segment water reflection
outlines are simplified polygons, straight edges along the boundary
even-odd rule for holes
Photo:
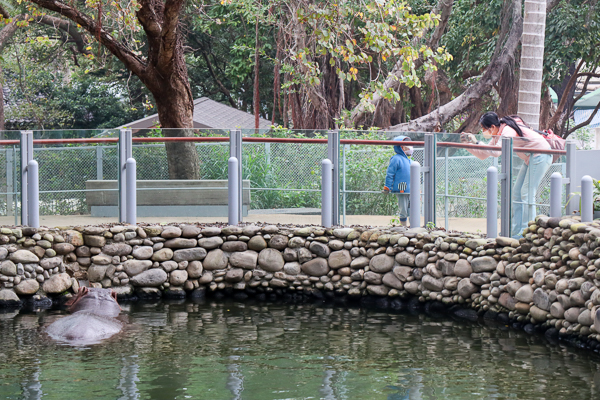
[[[77,348],[58,344],[44,335],[44,327],[63,315],[62,311],[0,314],[0,360],[0,397],[11,399],[42,399],[88,398],[105,399],[332,399],[487,399],[506,398],[587,399],[599,397],[600,374],[599,357],[586,351],[548,343],[541,338],[506,329],[490,328],[477,324],[358,308],[339,308],[311,305],[269,305],[258,303],[210,302],[164,302],[123,305],[131,323],[123,333],[98,345]]]

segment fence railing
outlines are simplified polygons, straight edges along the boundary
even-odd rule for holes
[[[502,151],[502,147],[454,142],[437,141],[435,134],[424,135],[424,140],[406,140],[402,145],[418,147],[412,157],[421,163],[423,176],[421,180],[423,208],[426,222],[436,223],[437,217],[444,217],[444,227],[449,228],[449,217],[485,217],[486,211],[485,181],[477,183],[489,166],[500,166],[496,157],[483,162],[476,157],[463,155],[456,156],[448,154],[450,150],[487,150]],[[44,154],[71,152],[87,152],[87,174],[71,180],[72,187],[45,187],[46,179],[40,178],[40,207],[46,212],[53,212],[49,199],[61,197],[61,213],[69,213],[69,205],[75,213],[85,213],[86,201],[84,194],[94,191],[85,187],[85,182],[91,179],[100,180],[112,179],[123,181],[123,160],[118,162],[118,149],[123,139],[111,137],[107,138],[33,139],[35,158],[40,160],[40,175],[49,169]],[[280,166],[275,172],[271,146],[299,145],[303,146],[314,145],[337,149],[338,160],[332,160],[334,174],[333,185],[333,196],[339,201],[334,201],[332,220],[333,224],[345,223],[347,212],[355,212],[360,208],[352,205],[352,196],[379,195],[379,190],[354,188],[350,183],[351,162],[356,161],[361,154],[374,154],[364,150],[375,146],[382,154],[388,150],[381,150],[399,143],[388,140],[341,139],[337,134],[329,133],[327,138],[298,138],[242,137],[241,142],[246,146],[263,145],[265,163],[272,167],[264,170],[264,177],[284,171]],[[137,179],[168,179],[165,168],[146,169],[135,153],[157,151],[164,159],[164,143],[181,142],[195,142],[198,154],[202,154],[203,148],[231,144],[232,137],[131,137],[132,156],[137,159]],[[18,176],[18,159],[21,152],[22,140],[0,140],[0,163],[6,164],[6,174],[0,195],[6,200],[0,203],[0,213],[7,215],[14,213],[16,225],[18,211],[21,207],[23,193]],[[295,192],[306,195],[314,192],[315,196],[302,201],[306,204],[320,207],[320,171],[318,166],[306,175],[313,177],[305,182],[295,182],[297,187],[271,187],[267,184],[251,185],[252,192]],[[542,186],[549,183],[552,172],[561,172],[565,179],[563,183],[569,184],[569,161],[553,164]],[[549,208],[549,198],[547,192],[541,191],[536,198],[524,204],[542,207],[543,213]],[[545,151],[535,150],[536,153],[568,156],[568,152],[552,150]],[[510,183],[513,179],[512,168],[500,174],[501,178]],[[226,167],[218,171],[213,171],[209,174],[213,180],[219,173],[224,176],[220,179],[227,179]],[[511,154],[532,153],[530,148],[514,147]],[[243,155],[240,164],[240,176],[245,172],[245,160]],[[332,158],[331,149],[328,154],[320,154],[318,159]],[[64,168],[69,164],[62,158],[57,169]],[[162,189],[138,187],[138,191]],[[507,199],[500,196],[499,204],[506,203]],[[456,191],[454,187],[464,184],[465,188]],[[82,162],[83,157],[75,156],[71,158]],[[91,166],[96,166],[93,174],[88,173]],[[118,189],[102,189],[117,191],[121,195],[124,190]],[[76,146],[72,147],[45,147],[58,145]],[[263,200],[262,206],[266,208],[267,202]],[[297,152],[297,158],[305,157]],[[219,155],[230,155],[221,151]],[[426,147],[429,139],[431,147]],[[296,161],[291,160],[292,168]],[[270,182],[266,178],[262,183]],[[204,160],[207,165],[211,160]],[[379,170],[386,167],[379,165]]]

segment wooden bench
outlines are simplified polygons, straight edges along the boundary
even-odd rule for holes
[[[228,180],[137,180],[137,217],[228,217]],[[86,184],[86,199],[88,211],[93,217],[118,217],[118,180],[88,180]],[[242,208],[243,216],[247,216],[250,203],[250,180],[243,180]]]

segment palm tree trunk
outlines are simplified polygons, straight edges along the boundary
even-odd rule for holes
[[[526,123],[534,129],[538,129],[539,125],[542,82],[546,15],[546,0],[525,0],[520,71],[519,88],[518,113]]]

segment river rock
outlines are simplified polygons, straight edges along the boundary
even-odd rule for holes
[[[299,248],[304,247],[306,241],[304,238],[295,236],[296,237],[292,237],[288,242],[288,247],[291,248]]]
[[[188,278],[188,274],[186,270],[180,270],[179,269],[172,271],[170,274],[169,281],[172,286],[182,286]]]
[[[134,248],[132,252],[133,257],[140,260],[146,260],[151,258],[154,252],[152,247],[150,246],[139,246],[141,247]]]
[[[248,250],[243,252],[238,252],[231,254],[230,259],[229,257],[229,262],[233,267],[237,267],[251,270],[256,268],[258,259],[258,253],[252,250]]]
[[[214,237],[209,237],[198,239],[198,246],[205,248],[207,250],[215,249],[222,245],[223,244],[223,240],[221,237],[217,236],[212,236]]]
[[[104,236],[90,235],[84,235],[84,241],[87,246],[92,247],[103,247],[106,243],[106,239]]]
[[[25,264],[34,263],[38,263],[40,260],[35,254],[30,251],[26,250],[18,250],[10,254],[10,260],[15,263],[21,263]]]
[[[248,249],[253,250],[259,252],[264,249],[267,248],[267,243],[263,236],[254,236],[253,238],[252,236],[248,242]]]
[[[547,316],[548,312],[539,308],[535,305],[530,307],[529,311],[533,319],[537,321],[538,322],[544,322],[547,320]]]
[[[491,272],[495,271],[498,263],[495,259],[489,256],[475,258],[471,261],[471,265],[473,272],[477,273],[482,272]]]
[[[100,254],[93,256],[91,259],[92,263],[93,263],[97,265],[108,265],[112,264],[112,257],[105,254]],[[50,269],[52,268],[48,268],[46,269]],[[42,262],[44,261],[43,259]]]
[[[176,249],[195,248],[198,243],[199,242],[195,239],[187,238],[181,238],[180,237],[176,238],[170,239],[165,242],[164,243],[164,247],[169,248]]]
[[[308,261],[312,260],[313,256],[312,252],[308,249],[304,247],[297,249],[298,253],[298,261],[302,264]]]
[[[326,258],[330,256],[331,251],[329,247],[325,244],[319,242],[313,241],[309,246],[309,250],[313,253],[320,257]]]
[[[209,251],[206,257],[203,261],[203,266],[205,270],[213,270],[226,269],[228,262],[228,258],[222,250],[218,249],[213,250]]]
[[[412,277],[412,268],[404,266],[395,266],[392,271],[397,278],[402,282],[406,282],[411,275]]]
[[[463,278],[469,277],[473,271],[473,270],[469,261],[463,259],[459,259],[456,263],[454,267],[454,275]]]
[[[383,276],[382,283],[387,286],[398,290],[403,290],[403,282],[392,272],[388,272]]]
[[[528,283],[530,278],[529,274],[525,265],[519,265],[515,270],[515,277],[519,282]]]
[[[600,308],[598,308],[594,313],[594,323],[593,325],[596,331],[596,332],[600,332]]]
[[[128,244],[121,242],[117,243],[113,243],[106,245],[102,249],[102,253],[112,256],[126,256],[132,253],[132,247]]]
[[[195,247],[195,248],[175,250],[173,253],[173,259],[175,262],[190,261],[199,261],[203,260],[206,256],[207,252],[204,248],[200,247]]]
[[[379,296],[387,296],[389,292],[389,288],[384,285],[368,285],[366,289],[367,289],[367,291],[370,295]]]
[[[301,265],[301,270],[306,274],[312,276],[322,276],[326,275],[329,271],[329,267],[326,259],[322,258],[316,258]]]
[[[334,229],[332,232],[334,236],[340,239],[346,239],[350,233],[354,231],[354,229],[352,228],[336,228],[338,229]]]
[[[301,272],[301,265],[297,262],[289,262],[285,264],[284,265],[284,272],[285,274],[294,276],[300,274]]]
[[[443,280],[435,278],[429,275],[424,275],[422,279],[423,286],[427,289],[433,291],[437,292],[441,292],[443,290],[444,286]],[[465,289],[463,288],[463,290],[467,290]],[[460,295],[460,291],[459,289],[459,293]]]
[[[0,273],[7,276],[16,276],[17,274],[17,267],[13,262],[9,260],[6,260],[1,263],[0,264]]]
[[[202,276],[203,270],[203,266],[201,262],[199,261],[190,261],[188,265],[186,271],[187,269],[188,277],[191,279],[196,279]]]
[[[588,309],[583,309],[580,314],[578,318],[577,322],[582,325],[589,326],[593,325],[593,319],[592,312]]]
[[[258,264],[260,267],[262,269],[269,272],[276,272],[282,270],[285,263],[281,252],[275,249],[271,248],[266,248],[261,251],[258,256]]]
[[[226,252],[232,253],[236,252],[242,252],[247,250],[248,246],[246,242],[240,241],[226,241],[228,242],[224,242],[220,249]]]
[[[536,306],[546,312],[549,312],[550,310],[551,303],[549,297],[546,293],[545,291],[540,288],[538,288],[534,291],[533,296],[533,301]]]
[[[105,277],[108,266],[104,265],[98,265],[92,264],[88,269],[88,278],[90,282],[98,282],[102,281]]]
[[[181,227],[181,232],[182,230],[181,236],[185,238],[195,238],[201,233],[201,229],[198,227],[191,225],[185,225]]]
[[[0,247],[0,260],[5,260],[8,255],[8,250],[6,248],[2,247]]]
[[[519,288],[515,294],[515,298],[519,301],[521,302],[528,303],[532,302],[533,298],[533,288],[529,285],[525,285],[520,288]]]
[[[372,271],[368,271],[364,273],[364,277],[363,278],[366,283],[374,285],[381,285],[383,276],[380,274],[376,273]]]
[[[169,248],[162,248],[154,253],[151,259],[154,261],[161,262],[169,260],[173,258],[173,254],[174,254],[173,250]]]
[[[370,261],[369,264],[369,268],[373,271],[379,273],[386,273],[391,271],[394,265],[394,258],[385,254],[375,255]]]
[[[0,292],[0,306],[1,306],[5,304],[11,305],[20,303],[20,300],[16,293],[12,290],[6,289],[1,289]]]
[[[464,278],[459,282],[457,287],[458,293],[461,297],[466,298],[464,299],[470,298],[471,294],[475,293],[478,290],[476,286],[472,283],[471,282],[469,278]]]
[[[369,265],[370,261],[368,257],[362,256],[360,256],[351,261],[351,265],[350,263],[351,268],[356,269],[363,268],[368,265]]]
[[[345,250],[341,250],[335,251],[330,254],[328,262],[331,269],[338,269],[343,267],[350,266],[352,259],[349,251],[344,249]]]
[[[564,317],[568,322],[575,323],[577,322],[580,314],[580,308],[578,307],[572,307],[564,311]]]
[[[517,302],[516,302],[515,298],[508,293],[504,292],[500,296],[498,300],[498,303],[505,308],[512,311],[515,310]]]
[[[151,287],[157,287],[161,285],[167,281],[168,276],[166,272],[162,269],[158,268],[153,268],[132,277],[130,281],[134,286]]]
[[[160,234],[160,236],[166,239],[170,239],[180,237],[182,233],[181,229],[179,227],[171,226],[165,226]]]
[[[405,251],[404,252],[398,253],[395,257],[396,262],[401,265],[408,266],[415,266],[415,256],[412,254]]]
[[[152,265],[152,261],[148,260],[128,260],[123,263],[123,269],[128,276],[134,276],[139,274],[149,269]]]
[[[76,249],[75,248],[72,244],[68,243],[57,243],[53,245],[53,249],[55,250],[58,255],[65,255],[70,253],[74,251]]]
[[[19,295],[32,295],[36,293],[39,289],[39,284],[37,280],[33,279],[25,279],[18,284],[14,287],[14,291]]]
[[[63,293],[71,287],[72,283],[70,276],[66,273],[60,273],[58,274],[52,275],[49,279],[45,280],[43,284],[43,291],[49,294],[56,294]]]
[[[280,250],[282,250],[287,247],[287,245],[289,240],[287,236],[279,235],[273,235],[269,241],[268,246],[275,249]]]
[[[470,278],[471,282],[476,285],[481,286],[485,284],[490,282],[490,278],[492,274],[488,272],[484,272],[482,273],[475,273],[471,274],[469,278]]]

